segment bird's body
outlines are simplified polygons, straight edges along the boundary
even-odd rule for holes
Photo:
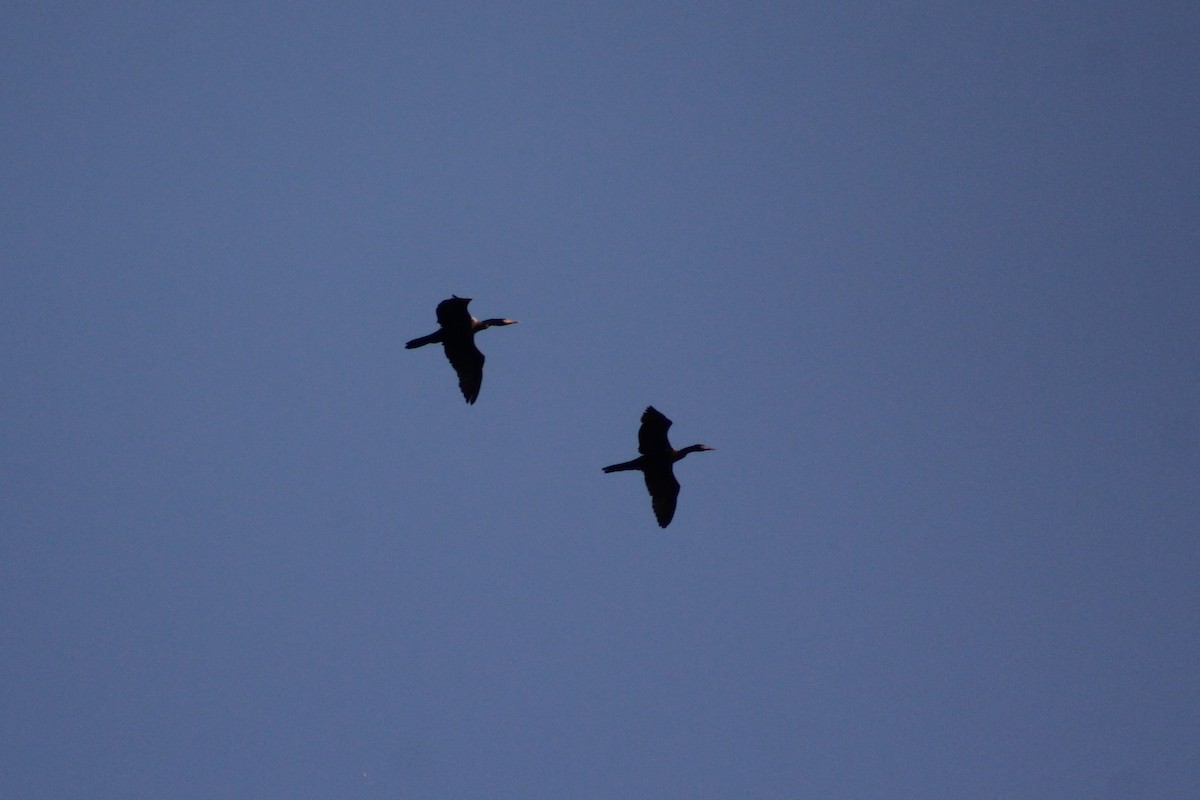
[[[440,329],[426,336],[411,340],[405,344],[406,349],[414,349],[428,344],[441,343],[447,358],[458,375],[460,388],[467,403],[474,404],[480,391],[485,357],[473,342],[476,333],[489,327],[516,324],[514,320],[496,318],[480,321],[470,314],[467,307],[472,299],[453,296],[437,305],[436,314]]]
[[[643,413],[639,430],[639,457],[631,461],[611,465],[603,468],[605,473],[629,470],[643,471],[646,486],[652,500],[652,507],[660,527],[667,528],[675,513],[680,486],[673,473],[673,464],[691,453],[715,449],[704,444],[695,444],[680,450],[673,449],[669,443],[668,431],[673,422],[650,405]]]

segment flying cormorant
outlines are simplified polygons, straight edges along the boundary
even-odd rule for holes
[[[405,349],[414,349],[428,344],[441,343],[446,356],[458,375],[460,389],[468,404],[474,404],[480,391],[485,357],[475,345],[474,337],[477,332],[493,326],[503,326],[515,324],[515,320],[496,318],[479,321],[466,309],[472,298],[461,298],[453,296],[437,305],[436,314],[440,329],[434,333],[406,342]]]
[[[707,451],[715,449],[703,444],[695,444],[680,450],[674,450],[668,440],[668,431],[673,422],[651,406],[644,410],[638,435],[640,456],[634,460],[602,468],[605,473],[629,470],[639,470],[643,472],[645,483],[651,497],[654,512],[660,527],[666,528],[674,517],[680,486],[673,473],[673,464],[693,452]]]

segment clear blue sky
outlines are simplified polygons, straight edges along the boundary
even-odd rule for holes
[[[1194,3],[647,3],[65,4],[11,3],[0,31],[0,378],[0,796],[7,798],[713,798],[1125,800],[1200,797],[1200,11]],[[683,489],[674,524],[659,531],[638,475],[601,473],[601,466],[635,456],[638,415],[651,403],[675,420],[674,443],[714,445],[676,467]],[[452,293],[474,297],[474,313],[521,320],[480,335],[488,366],[478,405],[465,405],[441,353],[402,345],[434,328],[434,306]]]

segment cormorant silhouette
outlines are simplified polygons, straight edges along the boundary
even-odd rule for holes
[[[634,460],[604,467],[603,472],[608,473],[627,470],[639,470],[643,472],[645,483],[652,500],[652,507],[660,527],[666,528],[674,517],[680,486],[673,473],[673,464],[693,452],[707,451],[715,449],[703,444],[695,444],[678,451],[672,448],[668,439],[668,431],[673,422],[650,405],[643,413],[638,435],[640,456]]]
[[[406,342],[405,349],[414,349],[428,344],[441,343],[446,356],[458,375],[460,389],[468,404],[474,404],[480,391],[485,357],[474,343],[474,337],[477,332],[493,326],[504,326],[515,324],[515,320],[496,318],[479,321],[466,309],[472,298],[461,298],[453,296],[437,305],[436,314],[440,329],[434,333]]]

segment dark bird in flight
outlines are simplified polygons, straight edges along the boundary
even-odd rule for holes
[[[413,349],[429,344],[442,343],[446,357],[458,375],[460,389],[468,404],[475,404],[481,387],[485,357],[475,344],[474,339],[476,333],[489,327],[516,324],[515,320],[496,318],[480,321],[473,317],[467,308],[472,298],[461,298],[453,296],[437,305],[436,314],[440,328],[434,333],[406,342],[405,349]]]
[[[707,451],[715,449],[703,444],[694,444],[681,450],[674,450],[668,441],[668,430],[672,424],[671,420],[651,406],[644,410],[638,435],[640,456],[634,460],[602,468],[605,473],[629,470],[639,470],[643,472],[645,483],[651,497],[653,510],[660,527],[667,528],[675,513],[680,486],[673,473],[673,464],[693,452]]]

